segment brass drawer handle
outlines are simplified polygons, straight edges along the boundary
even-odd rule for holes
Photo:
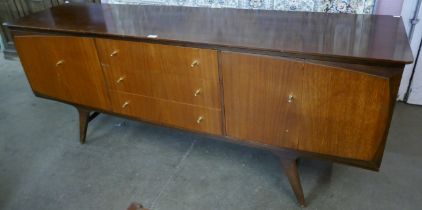
[[[201,91],[202,92],[201,88],[197,89],[194,93],[195,98],[196,96],[200,95]]]
[[[204,119],[204,117],[203,116],[199,116],[196,122],[198,123],[196,124],[200,124]]]
[[[127,77],[123,76],[119,78],[116,80],[116,83],[120,83]]]
[[[126,108],[130,103],[130,101],[125,101],[122,106],[122,108]]]
[[[191,66],[192,68],[196,66],[199,66],[199,61],[198,60],[194,60],[191,64]]]
[[[110,55],[110,57],[112,57],[118,54],[119,52],[119,50],[114,50]]]
[[[65,61],[62,59],[63,60],[59,60],[56,64],[56,66],[60,66],[60,65],[64,64]]]
[[[294,100],[295,98],[291,93],[288,97],[288,103],[292,103]]]

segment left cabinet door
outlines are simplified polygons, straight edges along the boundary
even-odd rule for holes
[[[22,64],[32,89],[37,94],[57,99],[76,104],[104,110],[109,110],[109,100],[107,95],[103,76],[93,39],[89,38],[58,36],[37,36],[27,35],[25,36],[15,36],[16,47]]]

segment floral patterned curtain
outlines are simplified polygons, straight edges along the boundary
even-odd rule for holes
[[[169,5],[173,5],[197,7],[230,8],[253,9],[275,10],[294,11],[308,11],[319,12],[342,13],[372,14],[376,0],[102,0],[103,3],[132,4],[146,4]]]

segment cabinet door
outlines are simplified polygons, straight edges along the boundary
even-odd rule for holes
[[[394,103],[393,91],[397,95],[397,88],[392,88],[388,78],[355,71],[349,69],[319,64],[306,63],[303,81],[303,101],[301,111],[303,118],[301,122],[302,137],[299,144],[299,149],[324,154],[353,159],[370,161],[376,159],[380,152],[382,153],[391,115],[392,106]]]
[[[297,107],[301,100],[301,89],[302,87],[301,78],[303,74],[303,62],[300,60],[291,60],[265,56],[227,52],[221,52],[221,58],[224,96],[225,118],[226,133],[229,136],[237,139],[251,141],[270,145],[293,148],[297,148],[299,136]]]
[[[60,36],[16,36],[15,39],[17,49],[22,64],[33,91],[39,94],[86,106],[103,109],[109,109],[109,104],[105,89],[104,81],[101,68],[98,59],[95,48],[94,41],[89,38],[68,37]]]

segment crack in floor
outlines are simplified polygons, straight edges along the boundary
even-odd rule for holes
[[[192,150],[196,141],[195,139],[191,144],[188,149],[182,157],[176,166],[172,174],[167,180],[161,189],[156,197],[153,201],[150,207],[151,210],[155,209],[155,207],[157,204],[162,195],[167,188],[167,187],[174,178],[178,173],[180,170],[186,158],[188,157]]]

